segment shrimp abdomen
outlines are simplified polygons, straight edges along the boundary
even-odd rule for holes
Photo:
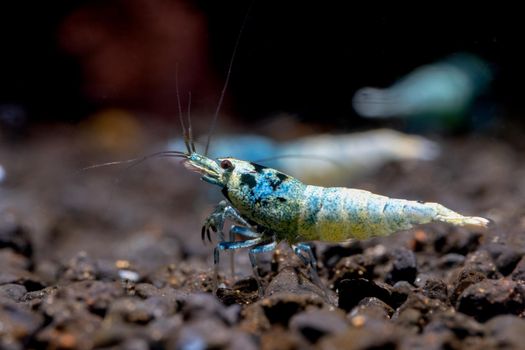
[[[402,230],[409,229],[416,225],[437,221],[444,222],[458,226],[466,226],[480,228],[486,227],[490,221],[479,217],[465,217],[439,204],[390,198],[362,190],[345,188],[326,188],[314,186],[307,186],[304,193],[302,210],[299,220],[299,238],[305,240],[317,240],[335,242],[351,239],[364,239],[376,236],[384,236]]]

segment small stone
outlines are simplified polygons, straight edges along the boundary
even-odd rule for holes
[[[45,287],[44,283],[36,276],[32,273],[28,271],[20,269],[4,267],[0,271],[0,285],[7,284],[19,284],[24,286],[27,291],[34,291],[42,289]]]
[[[305,309],[306,305],[302,304],[296,300],[289,300],[286,298],[282,298],[282,300],[276,300],[275,303],[269,304],[263,306],[264,313],[270,324],[279,324],[285,327],[287,327],[290,320],[295,314]]]
[[[523,255],[523,251],[519,251],[514,247],[510,246],[506,244],[498,243],[490,243],[483,247],[484,249],[488,251],[496,265],[499,271],[505,276],[509,275],[513,270],[521,259]]]
[[[143,325],[148,324],[151,320],[155,318],[154,311],[145,301],[135,298],[126,297],[115,300],[108,309],[107,317],[113,320],[121,320],[125,322],[134,323]]]
[[[424,313],[420,310],[413,308],[406,308],[396,312],[394,315],[394,318],[396,322],[405,328],[412,330],[415,333],[420,333],[422,326],[425,321],[424,317]]]
[[[495,316],[503,314],[511,314],[518,315],[525,310],[525,288],[520,284],[514,281],[507,279],[493,280],[487,279],[470,286],[461,294],[457,302],[457,310],[471,316],[482,322],[483,322]]]
[[[447,269],[455,267],[460,266],[464,263],[466,259],[464,255],[459,254],[455,253],[449,253],[439,258],[438,261],[437,265],[438,267],[443,269]]]
[[[394,309],[384,302],[374,297],[368,297],[361,300],[357,306],[349,313],[349,317],[351,317],[353,323],[357,322],[355,316],[359,315],[363,315],[369,317],[380,319],[390,319],[390,318],[394,312]]]
[[[96,262],[92,259],[84,252],[80,252],[74,257],[65,265],[63,273],[61,274],[62,280],[67,281],[76,281],[95,280],[97,276],[98,271]]]
[[[443,302],[448,302],[448,293],[447,286],[445,282],[439,279],[435,278],[428,278],[425,282],[421,289],[424,295],[432,299],[437,299]]]
[[[525,323],[525,319],[511,315],[501,315],[493,318],[486,322],[485,327],[487,333],[486,337],[490,339],[494,348],[501,349],[522,349],[524,345]]]
[[[170,316],[176,312],[177,305],[175,300],[160,296],[154,296],[148,298],[144,300],[144,305],[148,310],[151,315],[156,319]]]
[[[359,327],[350,327],[344,332],[325,337],[319,341],[317,348],[324,350],[341,349],[354,350],[377,349],[397,349],[399,341],[403,336],[402,332],[389,321],[368,320],[367,326]]]
[[[293,293],[299,295],[315,295],[323,299],[328,303],[333,293],[324,286],[318,286],[315,284],[306,276],[298,272],[294,267],[289,266],[282,269],[271,281],[265,290],[265,297],[267,297],[284,292],[289,293]]]
[[[185,303],[189,296],[186,292],[169,287],[158,288],[151,284],[147,283],[140,283],[135,286],[135,295],[143,299],[148,300],[152,299],[159,298],[167,302],[170,308],[177,312],[181,310],[184,303]]]
[[[372,279],[375,265],[372,258],[361,254],[357,254],[352,256],[341,259],[336,266],[332,277],[330,282],[334,289],[338,289],[339,284],[342,280],[351,279],[360,279],[358,278]]]
[[[183,325],[174,338],[169,341],[167,348],[172,349],[223,349],[227,348],[230,342],[232,334],[221,322],[213,318],[203,318]]]
[[[451,282],[452,286],[450,297],[453,304],[455,304],[460,294],[471,285],[488,278],[490,279],[501,278],[502,276],[493,262],[489,253],[485,250],[480,250],[468,255],[466,259],[464,267],[459,270]]]
[[[323,251],[322,256],[322,260],[324,265],[331,271],[333,267],[335,267],[341,259],[354,255],[362,253],[363,249],[361,241],[357,240],[344,244],[340,244],[332,245],[328,247]]]
[[[224,324],[229,325],[236,323],[239,319],[241,310],[240,305],[234,304],[226,306],[219,301],[216,297],[211,294],[205,293],[197,293],[189,295],[182,303],[181,312],[185,319],[190,320],[195,320],[209,318],[215,318],[221,320]]]
[[[230,341],[228,345],[228,349],[235,350],[254,350],[258,349],[252,336],[246,333],[238,331],[233,331],[230,337]]]
[[[150,338],[153,342],[158,343],[165,340],[169,338],[179,330],[182,326],[184,322],[181,314],[176,314],[171,316],[167,317],[160,318],[152,320],[147,326],[148,333]]]
[[[454,304],[462,293],[466,289],[470,286],[479,282],[483,281],[486,277],[483,273],[471,268],[465,268],[461,269],[452,283],[452,288],[450,296],[451,302]]]
[[[140,276],[136,271],[128,270],[123,269],[118,271],[119,276],[122,280],[126,280],[132,282],[136,282],[140,280]]]
[[[58,287],[47,287],[40,290],[25,293],[25,295],[19,301],[23,303],[32,309],[37,309],[47,297],[56,293]]]
[[[408,297],[405,303],[398,308],[392,317],[392,320],[395,320],[397,324],[409,329],[413,332],[419,332],[423,329],[425,325],[429,323],[433,315],[444,312],[449,312],[453,309],[451,306],[437,299],[432,299],[420,293],[411,293]]]
[[[135,291],[136,295],[143,298],[147,298],[153,296],[157,296],[161,294],[161,289],[160,289],[153,285],[149,283],[139,283],[135,285]]]
[[[450,311],[442,312],[436,314],[428,325],[424,329],[425,333],[433,334],[447,332],[451,332],[459,339],[463,339],[467,337],[482,337],[484,334],[484,326],[464,314],[456,312],[451,309]]]
[[[448,232],[440,235],[435,241],[434,246],[435,251],[445,254],[451,253],[455,253],[465,255],[473,251],[478,247],[480,243],[481,233],[477,232],[473,232],[464,230],[459,230],[450,228]]]
[[[348,323],[345,318],[345,314],[337,310],[333,311],[329,311],[325,309],[311,309],[306,311],[296,314],[290,319],[289,326],[291,330],[299,334],[312,344],[316,343],[319,339],[325,336],[342,332],[348,327]]]
[[[310,347],[310,344],[302,337],[298,334],[296,332],[292,332],[282,327],[273,327],[262,334],[259,341],[260,345],[259,346],[260,350],[280,350],[307,349]]]
[[[375,297],[386,302],[388,304],[390,301],[392,292],[390,287],[384,284],[380,284],[366,279],[355,279],[351,280],[343,280],[339,285],[339,300],[338,307],[348,312],[354,307],[363,299],[367,297]]]
[[[0,286],[0,297],[3,297],[8,298],[14,301],[18,301],[27,293],[27,289],[22,285],[16,284],[6,284]]]
[[[135,323],[130,323],[117,317],[110,316],[106,318],[102,324],[98,326],[95,333],[91,336],[90,340],[92,343],[90,347],[84,347],[88,349],[94,348],[95,349],[112,349],[114,348],[123,349],[125,344],[129,344],[128,341],[133,340],[146,339],[153,338],[158,339],[159,334],[147,333],[152,323],[151,322],[146,325],[142,325]]]
[[[516,266],[510,275],[510,278],[515,281],[521,281],[525,282],[525,256],[521,258],[521,259]]]
[[[461,342],[456,338],[452,332],[448,331],[444,331],[440,332],[425,332],[418,336],[410,335],[412,336],[403,337],[401,340],[400,349],[411,349],[432,350],[455,349],[461,349]]]
[[[242,319],[240,324],[240,328],[245,331],[251,333],[256,333],[270,329],[274,325],[279,325],[287,328],[290,320],[294,315],[309,308],[319,308],[327,305],[322,298],[314,294],[304,294],[300,295],[293,293],[276,293],[244,308],[242,312]]]
[[[465,269],[473,270],[478,271],[485,275],[488,278],[494,279],[502,277],[488,252],[484,250],[479,250],[468,255],[465,262]]]
[[[238,323],[241,318],[241,313],[242,309],[241,305],[236,304],[226,307],[221,314],[221,315],[223,319],[227,324],[232,326]]]
[[[416,257],[413,251],[405,248],[396,248],[392,253],[392,267],[386,278],[386,281],[391,284],[395,283],[402,280],[413,283],[416,277],[417,273],[417,268]]]
[[[183,263],[179,264],[171,264],[164,266],[147,277],[147,282],[149,282],[158,288],[166,287],[170,287],[187,293],[196,292],[212,291],[213,281],[212,283],[213,277],[208,271],[208,267],[205,268],[194,263],[190,264]]]
[[[259,299],[258,286],[257,281],[252,277],[246,279],[242,279],[238,281],[230,288],[219,288],[216,293],[217,296],[222,303],[226,305],[241,304],[249,304],[254,302]]]
[[[28,308],[21,304],[19,304],[7,299],[0,299],[0,338],[8,337],[15,341],[27,341],[29,337],[38,329],[39,329],[44,322],[42,315],[31,312]]]
[[[70,315],[67,308],[76,308],[78,312],[85,311],[100,317],[104,317],[111,303],[124,294],[122,287],[119,282],[91,281],[84,281],[74,282],[59,288],[53,293],[47,293],[44,298],[44,302],[42,306],[43,311],[50,317],[60,319],[67,319]]]
[[[185,319],[192,320],[203,319],[207,319],[211,317],[216,318],[221,318],[221,315],[227,307],[220,303],[218,299],[211,294],[205,293],[196,293],[190,295],[184,302],[181,311]]]
[[[411,295],[413,292],[414,288],[411,284],[406,281],[399,281],[392,286],[392,290],[391,301],[390,305],[396,309],[404,303],[410,294]]]

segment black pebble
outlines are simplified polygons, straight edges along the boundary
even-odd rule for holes
[[[367,297],[374,297],[379,299],[390,305],[392,292],[389,286],[365,279],[350,279],[341,281],[338,288],[339,296],[338,306],[342,309],[348,312],[354,307],[363,299]]]
[[[388,283],[393,284],[399,281],[406,281],[410,283],[414,283],[417,273],[417,268],[416,257],[413,251],[405,248],[397,248],[392,253],[392,267],[391,271],[387,274],[386,280]]]
[[[468,287],[459,297],[456,305],[458,310],[477,319],[478,321],[483,322],[495,316],[503,314],[509,314],[520,315],[525,309],[525,287],[521,284],[506,278],[498,280],[487,279]]]

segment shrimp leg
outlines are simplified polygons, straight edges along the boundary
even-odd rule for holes
[[[277,242],[274,240],[269,243],[265,244],[252,248],[249,252],[249,256],[252,267],[252,269],[258,285],[259,296],[262,297],[264,296],[264,291],[262,287],[262,282],[258,273],[257,268],[257,263],[256,254],[273,251],[277,245]]]
[[[207,234],[208,239],[211,243],[210,229],[218,235],[219,241],[224,241],[224,234],[223,229],[225,220],[228,219],[240,225],[250,227],[249,223],[238,213],[236,209],[229,205],[226,201],[221,200],[214,210],[206,220],[201,231],[201,238],[205,243],[205,234]],[[235,276],[234,251],[230,252],[230,271],[233,279]],[[230,229],[229,234],[229,241],[234,241],[235,235],[236,233]],[[257,236],[248,236],[252,238]]]
[[[221,250],[235,250],[239,249],[252,247],[264,242],[263,237],[258,237],[253,239],[242,241],[220,241],[214,249],[214,289],[218,288],[217,287],[218,275],[218,266],[220,257],[219,255]]]
[[[327,288],[325,286],[321,281],[317,271],[317,262],[310,245],[305,243],[298,243],[291,246],[294,252],[301,260],[305,266],[309,267],[310,278],[318,287],[322,289],[322,290],[326,297],[328,294]]]
[[[263,235],[247,227],[235,225],[232,225],[232,226],[229,231],[231,235],[239,235],[250,238],[255,238],[260,237]]]
[[[238,235],[243,236],[249,238],[256,238],[261,237],[262,234],[259,233],[247,227],[235,225],[232,225],[229,231],[229,239],[230,243],[235,241],[235,236]],[[236,277],[235,276],[234,250],[231,250],[230,255],[230,267],[232,278]]]
[[[223,231],[224,225],[225,220],[228,219],[242,226],[251,227],[251,226],[237,211],[237,210],[230,205],[224,200],[221,200],[214,210],[208,217],[205,222],[202,228],[201,235],[203,242],[206,234],[207,234],[208,239],[211,243],[210,229],[218,234],[220,241],[224,241],[224,235]]]

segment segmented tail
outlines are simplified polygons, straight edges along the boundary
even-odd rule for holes
[[[432,219],[432,221],[438,221],[443,222],[457,226],[466,227],[472,229],[484,229],[488,228],[491,223],[490,220],[482,217],[468,216],[464,216],[454,211],[449,209],[442,205],[437,203],[424,203],[425,206],[433,208],[434,212]]]
[[[461,226],[466,227],[472,229],[487,229],[491,221],[485,218],[480,217],[466,216],[462,216],[458,214],[453,216],[445,215],[441,215],[436,218],[437,220],[457,226]]]

